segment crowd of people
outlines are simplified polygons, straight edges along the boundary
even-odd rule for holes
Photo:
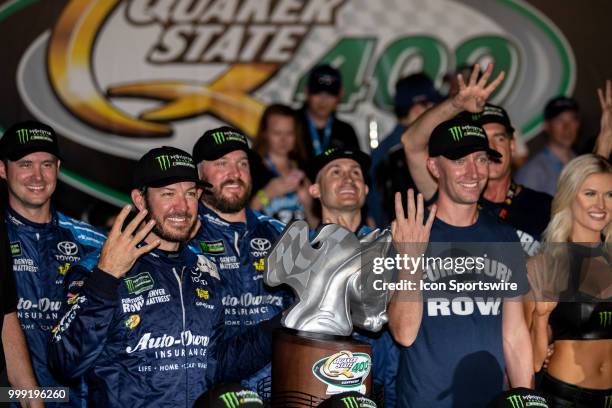
[[[100,218],[97,227],[65,215],[52,205],[62,156],[55,130],[37,121],[20,122],[7,129],[0,140],[0,175],[9,197],[1,212],[0,282],[4,319],[0,319],[3,382],[17,389],[68,386],[68,403],[21,400],[21,406],[88,406],[93,407],[216,406],[214,401],[232,392],[236,407],[264,405],[271,376],[272,332],[280,328],[282,315],[296,300],[288,287],[270,288],[264,284],[265,259],[288,222],[306,219],[314,235],[325,224],[340,224],[361,238],[376,228],[389,228],[397,256],[437,256],[452,243],[451,255],[483,259],[482,275],[467,278],[514,284],[514,290],[493,297],[398,289],[389,291],[388,324],[379,334],[355,330],[351,337],[372,345],[372,396],[381,407],[541,407],[612,408],[612,268],[610,255],[612,232],[612,81],[597,93],[601,106],[601,128],[592,153],[577,155],[573,150],[580,122],[578,104],[566,95],[552,99],[544,109],[544,130],[548,138],[545,148],[526,162],[519,150],[520,138],[505,108],[487,102],[504,78],[503,72],[493,78],[493,65],[458,73],[446,99],[423,73],[399,79],[395,97],[396,127],[370,155],[362,151],[354,129],[335,115],[343,90],[339,70],[324,64],[311,70],[306,87],[306,102],[299,112],[278,103],[266,108],[254,142],[231,126],[205,130],[190,153],[168,145],[149,150],[134,166],[130,204],[116,211],[90,209],[89,221]],[[424,266],[418,270],[396,269],[396,282],[443,284],[463,273]],[[365,396],[347,395],[320,406],[377,406]]]

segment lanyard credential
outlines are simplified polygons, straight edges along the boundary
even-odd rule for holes
[[[309,114],[306,115],[311,138],[312,142],[313,148],[315,155],[319,155],[323,153],[323,150],[327,148],[330,140],[331,134],[331,130],[333,122],[333,116],[330,116],[325,126],[323,136],[323,143],[321,143],[318,130],[316,128]]]

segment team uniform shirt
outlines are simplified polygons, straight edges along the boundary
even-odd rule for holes
[[[520,186],[517,192],[512,191],[517,189],[510,189],[504,201],[500,203],[494,203],[487,200],[483,197],[479,200],[479,205],[483,208],[515,228],[522,246],[528,256],[532,256],[536,254],[540,247],[541,236],[549,223],[551,210],[552,198],[549,194],[539,192],[524,186]],[[519,186],[513,181],[511,186]]]
[[[481,257],[478,276],[473,267],[471,271],[451,269],[449,275],[438,269],[424,268],[423,279],[424,284],[449,283],[450,279],[463,276],[468,279],[487,281],[494,283],[513,282],[517,284],[517,291],[508,291],[498,298],[484,294],[480,298],[478,293],[432,292],[423,291],[424,305],[422,322],[416,339],[411,347],[401,347],[397,386],[398,407],[423,408],[437,407],[444,408],[472,408],[485,407],[503,388],[505,365],[503,352],[502,323],[503,296],[520,295],[527,291],[524,251],[519,246],[515,230],[482,210],[475,225],[465,227],[451,226],[436,218],[432,227],[427,255],[431,257],[443,255],[439,250],[447,246],[452,249],[445,253],[458,265],[457,258]],[[482,243],[482,251],[479,244],[466,243]]]
[[[222,302],[226,327],[225,335],[232,338],[252,326],[276,316],[293,303],[293,296],[284,289],[266,287],[263,281],[264,260],[285,225],[250,209],[246,209],[246,222],[228,222],[200,203],[199,216],[202,225],[191,244],[213,260],[218,269],[221,280]],[[244,383],[254,391],[262,379],[271,376],[271,366],[269,365]]]
[[[191,407],[199,395],[218,382],[236,380],[262,366],[269,360],[271,351],[271,335],[257,328],[244,333],[238,338],[224,339],[223,310],[215,265],[203,255],[185,245],[176,253],[155,250],[141,257],[127,274],[119,280],[95,267],[78,293],[68,301],[67,309],[52,334],[49,356],[50,367],[61,377],[69,379],[84,375],[89,389],[88,402],[90,407]],[[77,266],[70,271],[70,281],[78,283],[88,272]]]
[[[51,222],[42,224],[31,222],[9,208],[5,214],[12,260],[12,266],[18,294],[17,314],[26,337],[33,368],[39,385],[46,387],[60,386],[49,371],[47,363],[47,345],[50,331],[60,317],[60,308],[66,297],[65,286],[65,276],[70,266],[79,262],[84,258],[94,258],[99,255],[99,251],[105,239],[105,235],[87,224],[70,218],[55,210],[51,210]],[[79,406],[85,391],[73,383],[70,395],[70,405]],[[46,406],[56,406],[50,403]]]
[[[15,312],[17,309],[17,294],[13,275],[11,269],[12,265],[6,229],[6,225],[4,222],[4,212],[0,212],[0,292],[2,297],[0,305],[1,309],[0,320],[0,332],[1,334],[5,315]],[[0,386],[8,386],[8,382],[6,377],[4,351],[2,341],[0,341]]]

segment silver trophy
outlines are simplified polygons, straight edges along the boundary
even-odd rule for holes
[[[303,221],[297,221],[287,227],[268,256],[266,262],[265,284],[272,286],[287,284],[295,291],[297,301],[283,318],[282,323],[287,328],[314,333],[345,336],[351,335],[354,325],[369,331],[379,331],[387,321],[386,309],[389,299],[389,293],[385,290],[374,290],[374,280],[391,281],[390,273],[374,274],[373,269],[374,257],[385,257],[391,245],[391,235],[388,230],[380,231],[376,230],[359,239],[349,230],[339,225],[333,224],[324,226],[310,242],[308,225]]]

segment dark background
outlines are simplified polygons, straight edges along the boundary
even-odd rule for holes
[[[562,1],[546,0],[529,0],[528,2],[550,18],[563,33],[569,42],[575,56],[577,74],[574,95],[580,105],[583,124],[577,144],[577,151],[582,152],[590,147],[593,139],[599,131],[600,110],[596,89],[604,86],[606,78],[612,78],[612,36],[608,30],[612,13],[612,1],[604,0],[591,0],[583,2],[566,0]],[[24,10],[28,15],[28,25],[23,25],[23,19],[9,18],[2,22],[4,41],[30,43],[39,33],[34,27],[49,27],[49,22],[55,21],[66,4],[66,0],[41,0],[29,6]],[[60,182],[54,197],[57,208],[71,216],[80,217],[85,209],[93,204],[96,200]],[[10,104],[5,103],[0,110],[0,124],[6,126],[8,118],[27,118],[31,116],[20,103]],[[3,66],[16,66],[17,61],[21,56],[13,53],[3,52],[2,57]],[[1,92],[5,95],[16,95],[15,81],[2,81]],[[528,143],[532,154],[542,145],[543,138],[539,135]],[[91,161],[81,165],[94,165]]]

